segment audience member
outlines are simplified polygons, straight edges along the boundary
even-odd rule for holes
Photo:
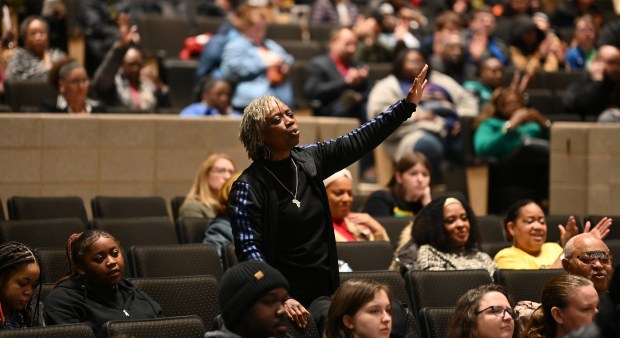
[[[40,291],[41,279],[40,281],[41,269],[40,259],[36,253],[24,244],[12,241],[8,241],[0,244],[0,331],[42,325],[40,307],[37,303],[37,297],[33,297],[36,289]]]
[[[450,77],[432,69],[429,78],[429,86],[423,97],[417,113],[386,139],[384,146],[385,150],[396,163],[404,154],[413,151],[421,152],[429,159],[434,183],[442,183],[441,163],[445,158],[453,160],[457,159],[459,144],[458,140],[460,128],[456,119],[458,115],[477,115],[477,104],[474,97]],[[394,60],[392,74],[377,82],[370,93],[368,103],[368,114],[369,118],[375,117],[395,100],[403,96],[412,78],[418,74],[427,61],[419,50],[404,50],[396,56]]]
[[[48,73],[48,79],[51,85],[57,89],[59,94],[54,101],[44,101],[40,108],[41,112],[80,114],[100,113],[106,111],[105,107],[99,102],[87,97],[89,88],[89,79],[85,68],[77,61],[71,58],[67,58],[55,63]]]
[[[240,115],[243,113],[232,109],[230,97],[231,97],[231,86],[226,80],[218,79],[211,79],[203,82],[201,93],[201,101],[189,105],[180,112],[180,116],[207,116],[230,115]]]
[[[569,239],[564,247],[563,256],[561,260],[562,266],[568,273],[582,276],[591,280],[599,295],[602,295],[607,293],[612,271],[612,257],[606,244],[599,238],[589,233],[581,233]]]
[[[48,36],[49,28],[46,22],[43,18],[36,16],[29,16],[20,25],[19,33],[24,45],[18,48],[12,53],[7,62],[5,77],[6,80],[46,80],[49,71],[54,63],[66,57],[65,53],[57,49],[51,49],[48,47],[49,41]]]
[[[481,114],[474,122],[476,128],[473,139],[474,152],[479,156],[492,156],[501,160],[494,168],[491,185],[492,211],[501,212],[514,201],[523,198],[532,198],[542,204],[548,197],[549,173],[549,148],[548,141],[551,122],[534,108],[527,108],[520,90],[516,89],[512,86],[508,88],[500,88],[495,90],[490,101]]]
[[[325,326],[325,338],[365,337],[389,337],[392,330],[392,311],[391,307],[392,297],[391,292],[387,286],[371,280],[359,279],[350,279],[341,285],[336,291],[332,297]]]
[[[236,167],[233,161],[228,155],[221,153],[216,153],[209,156],[202,162],[194,179],[192,186],[179,210],[179,216],[184,217],[192,217],[213,219],[216,215],[214,208],[218,205],[218,196],[222,188],[226,182],[236,171]]]
[[[479,111],[482,112],[492,97],[493,93],[497,88],[501,87],[504,82],[505,70],[503,65],[500,60],[494,57],[490,57],[480,62],[480,66],[478,70],[478,80],[473,80],[465,81],[463,87],[478,99]]]
[[[597,34],[597,29],[593,18],[589,15],[585,15],[575,19],[574,38],[574,43],[566,52],[565,60],[567,67],[571,71],[587,70],[597,54],[596,44]]]
[[[244,261],[226,270],[220,281],[218,296],[221,313],[225,326],[218,331],[207,332],[204,337],[215,338],[254,337],[260,338],[277,337],[275,338],[286,337],[288,330],[286,315],[285,302],[288,296],[287,292],[289,285],[286,279],[280,272],[264,262],[258,261]]]
[[[434,42],[436,47],[434,52],[429,59],[430,65],[432,69],[447,75],[460,84],[463,84],[465,80],[474,78],[475,74],[476,66],[466,62],[466,52],[464,42],[460,34],[446,34]]]
[[[409,31],[410,27],[410,21],[407,19],[399,17],[398,6],[393,2],[388,1],[381,4],[371,14],[377,22],[379,27],[379,32],[377,38],[378,43],[382,45],[395,54],[400,50],[406,48],[420,48],[420,41]]]
[[[461,338],[465,337],[488,338],[515,338],[519,337],[520,331],[520,326],[516,323],[517,315],[515,308],[515,303],[505,289],[499,285],[495,284],[488,284],[468,291],[462,296],[458,300],[454,307],[454,312],[449,321],[447,332],[445,338]]]
[[[333,24],[338,26],[349,27],[353,25],[357,20],[357,19],[360,14],[357,5],[349,0],[315,0],[312,5],[311,15],[310,19],[312,23],[324,23]]]
[[[228,215],[228,210],[227,205],[230,192],[233,184],[240,175],[240,173],[235,173],[227,180],[220,190],[218,200],[218,204],[214,206],[215,217],[209,223],[205,231],[205,236],[202,243],[216,245],[219,253],[222,246],[223,246],[234,241],[231,224]]]
[[[535,310],[525,328],[523,337],[528,338],[553,337],[563,338],[569,333],[585,325],[592,323],[594,317],[598,311],[599,297],[591,281],[581,276],[568,274],[562,274],[546,282],[541,295],[542,304]]]
[[[330,295],[339,286],[338,263],[336,246],[327,197],[322,180],[358,160],[378,145],[405,120],[409,118],[419,103],[426,84],[425,77],[428,69],[424,68],[408,92],[406,99],[401,99],[379,117],[343,137],[298,148],[300,131],[291,109],[279,100],[269,95],[256,99],[245,111],[240,127],[240,139],[253,162],[233,185],[229,200],[229,216],[232,224],[237,258],[241,261],[250,260],[264,260],[280,270],[287,278],[291,286],[290,293],[293,298],[287,301],[287,308],[306,306],[318,297]],[[301,326],[307,325],[299,318],[293,318],[294,322]]]
[[[351,172],[347,169],[343,169],[323,180],[327,194],[335,236],[337,242],[361,241],[390,240],[383,226],[369,214],[365,213],[351,212],[351,205],[353,201],[352,184],[352,177]]]
[[[430,164],[427,158],[421,152],[410,152],[404,154],[395,166],[393,176],[388,184],[388,190],[376,190],[369,196],[363,208],[363,211],[374,217],[412,217],[431,201],[431,189],[430,191],[431,169]]]
[[[93,88],[97,97],[103,101],[108,106],[120,107],[135,111],[139,110],[148,111],[154,111],[158,108],[170,106],[170,97],[168,88],[157,76],[149,66],[145,67],[142,52],[135,46],[139,40],[136,26],[129,26],[129,15],[120,13],[118,21],[120,35],[119,39],[108,52],[95,74],[93,81]]]
[[[357,43],[357,38],[354,32],[349,28],[339,28],[332,32],[329,43],[329,53],[315,57],[309,61],[305,71],[305,78],[303,86],[303,92],[306,99],[310,100],[315,116],[354,117],[366,122],[366,105],[368,92],[370,88],[369,73],[368,67],[354,60]]]
[[[574,217],[570,217],[566,225],[559,225],[561,243],[546,242],[547,234],[547,228],[545,216],[540,206],[531,200],[522,200],[513,204],[507,211],[504,222],[507,232],[508,240],[513,240],[513,246],[499,251],[494,259],[500,269],[533,269],[562,268],[560,255],[566,242],[579,232]],[[584,231],[602,239],[609,233],[610,219],[602,219],[590,232],[590,223],[585,224]]]
[[[354,59],[364,63],[373,63],[390,62],[393,57],[392,51],[378,41],[379,35],[381,28],[375,17],[371,16],[367,18],[359,18],[354,25],[353,29],[358,38]]]
[[[554,35],[547,36],[544,31],[537,27],[532,18],[528,16],[520,16],[512,19],[512,28],[509,42],[510,46],[511,61],[515,69],[527,72],[528,74],[532,75],[538,71],[552,72],[560,70],[563,65],[565,48],[560,40]]]
[[[465,33],[466,44],[467,48],[467,61],[475,65],[477,70],[482,66],[483,61],[491,57],[495,58],[503,65],[509,64],[510,60],[510,54],[507,43],[494,35],[496,27],[496,18],[488,8],[484,7],[475,10],[472,15],[468,25],[468,29]]]
[[[594,21],[596,29],[600,28],[603,24],[605,19],[603,13],[594,0],[571,0],[569,1],[564,1],[558,4],[554,11],[550,13],[551,24],[555,27],[575,27],[577,18],[584,15],[590,15]]]
[[[418,213],[415,218],[410,240],[418,246],[416,261],[416,268],[423,270],[447,270],[486,269],[492,276],[497,267],[490,256],[483,252],[479,251],[480,237],[475,215],[468,204],[454,197],[441,197],[435,199]]]
[[[66,251],[70,266],[70,273],[58,281],[55,287],[45,299],[44,313],[46,324],[50,325],[80,323],[88,323],[93,329],[97,337],[105,337],[103,325],[110,320],[147,319],[162,317],[162,310],[161,306],[123,277],[125,265],[125,260],[118,241],[109,233],[99,230],[89,230],[84,232],[71,235],[67,242]]]
[[[610,108],[615,108],[620,106],[620,48],[610,45],[604,45],[599,47],[598,54],[592,62],[588,70],[588,78],[582,81],[577,81],[569,85],[563,97],[563,107],[566,112],[578,114],[584,119],[588,116],[599,116],[605,120],[605,115],[601,116],[601,114],[610,114],[613,118],[613,113],[605,111]]]
[[[438,41],[444,36],[454,34],[460,34],[462,29],[464,28],[464,23],[459,15],[451,11],[445,11],[437,16],[434,21],[434,32],[424,37],[421,44],[421,50],[426,57],[429,57],[437,52],[438,45],[434,43]]]
[[[267,27],[268,23],[264,12],[258,8],[240,12],[239,24],[240,36],[226,44],[222,57],[221,69],[223,78],[235,84],[235,88],[232,98],[232,105],[235,110],[242,111],[255,98],[267,94],[277,96],[288,105],[293,105],[292,85],[288,74],[294,59],[277,42],[266,38]]]

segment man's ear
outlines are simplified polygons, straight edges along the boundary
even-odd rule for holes
[[[561,259],[561,263],[564,270],[568,273],[570,273],[569,271],[570,263],[569,259],[568,259],[564,257]]]

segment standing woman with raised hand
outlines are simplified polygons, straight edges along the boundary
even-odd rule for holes
[[[410,117],[419,103],[426,84],[427,67],[424,67],[413,83],[405,99],[398,100],[382,114],[351,132],[335,139],[298,147],[300,132],[295,117],[290,108],[277,98],[267,95],[254,100],[245,110],[240,129],[240,139],[253,162],[234,184],[229,197],[229,214],[235,240],[236,253],[239,261],[252,260],[263,260],[281,271],[290,283],[289,295],[293,298],[286,300],[285,309],[290,319],[300,326],[305,327],[308,313],[305,307],[318,297],[331,295],[339,285],[337,254],[332,222],[323,179],[350,165],[377,146],[391,133]]]
[[[39,317],[40,313],[37,301],[39,297],[35,297],[34,304],[32,304],[34,292],[41,283],[40,279],[41,271],[40,259],[36,253],[24,244],[11,241],[0,244],[0,330],[21,328],[25,327],[36,326],[40,323]]]
[[[72,234],[67,242],[66,251],[70,266],[70,273],[60,279],[45,300],[44,314],[46,323],[51,325],[79,323],[87,323],[92,327],[97,337],[106,337],[103,327],[106,322],[112,320],[127,320],[150,319],[162,317],[162,307],[124,278],[123,274],[125,261],[118,242],[114,237],[105,231],[97,230],[90,230],[85,232]]]

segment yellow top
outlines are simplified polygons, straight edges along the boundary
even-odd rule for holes
[[[543,244],[540,253],[536,256],[531,255],[520,249],[513,246],[503,249],[497,253],[494,259],[500,269],[544,269],[548,268],[553,264],[563,251],[562,247],[556,243],[548,242]]]

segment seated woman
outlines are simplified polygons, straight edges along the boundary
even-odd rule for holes
[[[454,197],[441,197],[432,201],[416,216],[413,226],[412,241],[419,247],[415,261],[418,269],[427,270],[452,270],[475,269],[486,269],[492,276],[497,267],[489,255],[479,250],[479,240],[480,236],[476,221],[476,216],[466,203]]]
[[[532,198],[541,203],[548,198],[549,174],[549,150],[548,141],[551,122],[537,110],[533,108],[527,108],[521,91],[514,85],[508,88],[502,88],[495,90],[490,101],[483,111],[474,122],[475,132],[473,140],[474,151],[478,156],[499,158],[500,162],[494,169],[491,174],[492,195],[490,208],[495,212],[504,212],[509,205],[522,198]]]
[[[465,337],[488,338],[502,338],[519,337],[520,326],[514,324],[518,314],[514,311],[515,304],[511,297],[504,288],[499,285],[493,284],[488,284],[468,291],[462,296],[458,300],[454,308],[454,312],[449,321],[447,333],[445,338],[458,338]]]
[[[353,200],[352,189],[352,176],[350,170],[344,169],[337,172],[323,181],[326,189],[330,209],[334,228],[334,232],[337,242],[358,241],[389,240],[387,233],[381,224],[368,214],[364,213],[353,213],[350,209]]]
[[[403,155],[400,160],[396,163],[394,175],[388,184],[388,190],[377,190],[370,195],[364,206],[363,211],[374,217],[411,217],[418,212],[431,201],[430,187],[431,171],[430,164],[427,158],[421,152],[410,152]]]
[[[213,219],[215,215],[214,207],[218,204],[218,198],[219,192],[224,184],[236,171],[236,167],[233,161],[228,155],[221,153],[215,153],[206,158],[201,164],[191,188],[179,210],[180,217],[187,217],[206,218]]]
[[[70,263],[70,273],[60,279],[45,300],[44,315],[46,323],[50,325],[80,323],[88,323],[93,329],[97,337],[105,336],[102,327],[108,320],[125,320],[150,319],[162,317],[162,307],[133,285],[123,277],[125,263],[124,256],[116,239],[108,233],[100,230],[90,230],[85,232],[72,234],[67,242],[66,252]]]
[[[581,276],[568,274],[562,274],[546,282],[542,292],[542,304],[535,310],[525,328],[523,338],[529,338],[550,337],[561,338],[584,325],[592,323],[595,315],[598,313],[599,297],[591,281]]]
[[[100,113],[106,111],[105,107],[99,102],[91,99],[87,97],[89,89],[89,79],[85,68],[77,60],[70,58],[66,58],[54,64],[49,72],[48,77],[50,84],[58,90],[59,96],[53,101],[44,101],[40,108],[40,112],[66,113],[75,114],[82,113],[86,114],[93,113]]]
[[[6,80],[37,80],[44,81],[53,63],[65,58],[66,54],[59,49],[49,49],[49,28],[47,22],[42,17],[34,16],[29,16],[21,23],[19,31],[20,37],[24,44],[24,46],[16,49],[8,59],[6,67]]]
[[[547,227],[544,212],[533,200],[525,200],[517,201],[508,209],[504,222],[508,239],[513,241],[513,246],[499,251],[495,256],[494,260],[500,269],[531,269],[562,268],[560,256],[567,241],[579,232],[574,217],[570,217],[566,226],[560,225],[559,230],[562,244],[547,242]],[[604,218],[590,231],[589,221],[584,228],[584,232],[589,232],[602,239],[608,234],[612,219]]]
[[[228,215],[228,208],[227,206],[229,194],[233,184],[240,175],[240,173],[236,173],[227,180],[219,192],[218,204],[214,206],[216,217],[210,221],[205,233],[203,243],[216,245],[218,248],[218,252],[220,252],[220,247],[234,241],[231,224]]]
[[[340,285],[332,297],[325,326],[325,337],[330,338],[363,337],[389,337],[392,329],[392,315],[391,308],[392,294],[386,285],[371,280],[359,279],[351,279]]]
[[[8,330],[40,325],[39,315],[41,315],[39,307],[35,299],[33,305],[33,296],[35,291],[41,284],[40,278],[41,272],[41,264],[38,255],[24,244],[10,241],[0,244],[0,330]]]

